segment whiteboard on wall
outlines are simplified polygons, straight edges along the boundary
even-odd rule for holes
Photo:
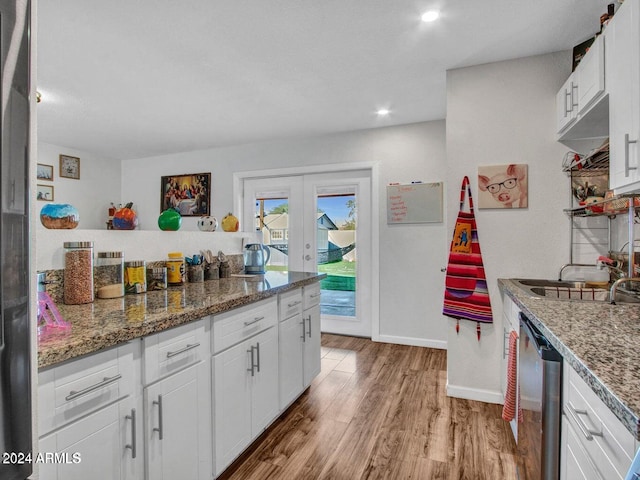
[[[443,182],[437,182],[435,183],[419,183],[391,185],[387,185],[387,224],[434,223],[443,222]]]

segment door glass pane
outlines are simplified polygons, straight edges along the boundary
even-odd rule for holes
[[[271,249],[271,253],[269,261],[267,264],[267,270],[274,271],[284,271],[288,270],[288,241],[289,217],[288,213],[289,209],[289,203],[287,198],[256,198],[256,229],[262,231],[263,235],[263,243]]]
[[[328,195],[317,195],[317,255],[318,271],[327,274],[327,278],[321,280],[321,314],[342,317],[356,317],[356,309],[356,198],[354,194],[334,194]]]

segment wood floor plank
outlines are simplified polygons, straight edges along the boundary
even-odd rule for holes
[[[446,351],[374,342],[361,338],[322,334],[322,371],[309,388],[270,428],[246,453],[223,474],[223,479],[241,480],[308,480],[323,479],[340,480],[375,479],[496,480],[517,478],[516,468],[518,457],[508,424],[501,419],[501,406],[448,397],[446,393]]]

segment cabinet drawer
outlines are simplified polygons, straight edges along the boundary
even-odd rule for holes
[[[213,353],[219,352],[272,326],[277,325],[278,313],[278,306],[276,297],[265,300],[218,315],[214,315],[213,322],[212,335]]]
[[[567,396],[564,409],[564,414],[575,429],[583,447],[604,478],[611,479],[624,478],[635,453],[635,441],[632,435],[574,370],[568,367],[569,380],[567,388]],[[589,434],[583,430],[591,432],[591,439],[586,438]]]
[[[148,385],[158,380],[204,360],[208,360],[209,354],[209,337],[206,331],[207,318],[148,336],[143,339],[144,351],[144,385]]]
[[[40,372],[38,378],[39,435],[43,435],[55,429],[124,397],[134,393],[134,351],[140,347],[137,343],[133,342],[118,347],[71,361]]]
[[[316,305],[320,303],[321,292],[320,283],[318,282],[311,285],[303,287],[303,309],[305,310]]]
[[[279,305],[279,321],[283,321],[296,315],[302,312],[302,289],[297,289],[292,291],[280,294],[278,299]]]

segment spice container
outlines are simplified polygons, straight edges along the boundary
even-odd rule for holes
[[[94,302],[93,265],[93,242],[64,242],[65,256],[64,254],[65,265],[63,277],[64,281],[63,290],[63,300],[65,304],[84,304]]]
[[[224,262],[220,262],[219,271],[219,277],[222,278],[229,278],[230,276],[230,266],[228,261],[222,261]]]
[[[167,268],[167,281],[168,285],[183,285],[184,281],[185,273],[185,262],[183,254],[180,252],[173,252],[168,254],[168,258],[166,262]]]
[[[167,267],[158,267],[154,268],[146,268],[147,284],[147,291],[158,290],[165,290],[167,287]]]
[[[96,291],[96,296],[103,299],[120,297],[124,296],[124,256],[122,252],[113,251],[115,252],[97,252],[96,265],[94,275],[94,279]]]
[[[133,261],[125,262],[125,272],[124,276],[125,290],[126,293],[142,293],[146,292],[146,273],[145,262],[139,260],[137,261]]]

